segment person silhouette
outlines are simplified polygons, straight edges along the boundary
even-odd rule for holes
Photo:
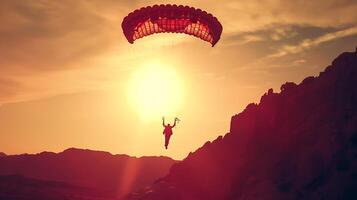
[[[163,134],[165,135],[165,148],[167,149],[168,147],[170,138],[173,133],[172,130],[172,127],[173,129],[176,125],[176,121],[178,121],[178,120],[177,116],[174,121],[174,124],[172,126],[169,124],[165,125],[165,119],[163,116],[162,120],[163,120],[162,124],[164,128]]]

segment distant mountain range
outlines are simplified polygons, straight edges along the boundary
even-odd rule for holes
[[[170,158],[166,157],[145,157],[137,158],[124,155],[113,155],[107,152],[84,150],[72,148],[57,154],[49,152],[45,152],[33,155],[29,154],[5,156],[0,157],[0,182],[4,183],[2,186],[0,183],[0,197],[3,193],[6,180],[14,183],[26,183],[29,187],[32,184],[27,184],[32,182],[36,185],[35,189],[30,191],[37,191],[45,192],[44,188],[48,185],[45,181],[52,184],[51,188],[62,189],[63,185],[53,184],[59,182],[64,184],[68,184],[72,187],[66,187],[66,191],[69,188],[73,194],[76,187],[89,188],[95,191],[100,191],[110,197],[114,197],[118,198],[128,193],[151,184],[157,179],[167,174],[171,166],[176,162]]]
[[[318,77],[307,77],[299,85],[289,82],[282,85],[280,93],[276,93],[271,89],[262,96],[259,104],[249,104],[243,112],[232,117],[230,131],[225,136],[221,136],[212,142],[208,142],[185,159],[172,167],[169,174],[156,182],[152,186],[133,193],[126,198],[130,200],[296,200],[300,199],[317,200],[357,200],[357,194],[357,52],[346,52],[337,57]]]

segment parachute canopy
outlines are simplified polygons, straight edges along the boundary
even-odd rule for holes
[[[185,33],[199,38],[212,44],[212,48],[219,40],[222,32],[222,26],[216,17],[202,10],[191,7],[179,5],[180,6],[167,4],[168,5],[157,5],[145,7],[134,11],[124,18],[122,24],[123,32],[129,43],[132,43],[136,40],[143,37],[157,33]]]

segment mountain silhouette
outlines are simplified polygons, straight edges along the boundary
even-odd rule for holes
[[[151,186],[130,194],[126,199],[131,200],[264,200],[322,199],[327,200],[342,200],[357,199],[357,56],[357,52],[347,52],[340,55],[317,77],[308,77],[299,84],[289,82],[282,85],[280,93],[276,93],[271,89],[261,97],[260,103],[248,105],[243,112],[232,117],[229,133],[205,144],[193,153],[191,153],[181,162],[174,164],[168,175],[157,181]]]
[[[0,157],[2,157],[6,156],[6,154],[2,152],[0,152]]]
[[[19,175],[27,178],[48,181],[54,181],[67,183],[73,185],[102,191],[114,197],[120,197],[139,188],[149,185],[159,178],[167,174],[171,166],[176,162],[170,158],[166,157],[145,157],[137,158],[124,155],[113,155],[107,152],[84,150],[71,148],[59,153],[43,152],[39,154],[32,155],[28,154],[7,156],[0,157],[0,176]]]

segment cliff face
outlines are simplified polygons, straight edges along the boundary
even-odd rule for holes
[[[45,152],[33,155],[29,154],[0,157],[0,176],[7,176],[17,174],[29,178],[50,181],[58,181],[78,186],[100,190],[112,197],[119,197],[139,188],[149,185],[157,179],[167,174],[170,168],[176,161],[166,157],[145,157],[137,158],[124,155],[113,155],[107,152],[84,150],[71,148],[57,154],[49,152]]]
[[[171,169],[169,175],[159,180],[149,188],[131,194],[127,199],[166,200],[211,200],[223,199],[227,200],[240,199],[266,199],[270,200],[287,199],[357,199],[357,63],[357,52],[340,54],[318,77],[308,77],[298,85],[291,83],[287,83],[281,86],[281,93],[274,93],[271,89],[262,96],[259,104],[251,104],[241,113],[232,117],[230,131],[223,137],[218,137],[214,142],[208,142],[194,153],[189,154],[185,160],[174,165]]]

